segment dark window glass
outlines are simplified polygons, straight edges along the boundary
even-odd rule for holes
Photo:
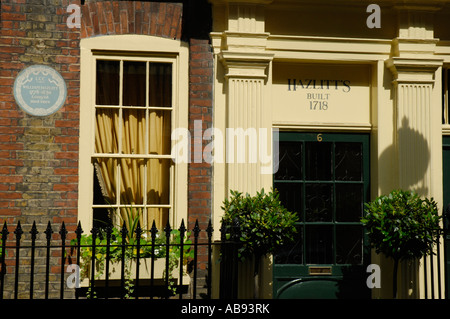
[[[119,105],[120,64],[119,61],[97,60],[96,77],[97,75],[96,88],[96,105]]]
[[[282,204],[285,208],[291,212],[297,212],[301,221],[302,217],[301,211],[302,212],[302,183],[291,183],[275,182],[274,187],[279,193],[279,198]]]
[[[278,170],[275,174],[275,180],[302,180],[302,143],[296,142],[283,142],[282,140],[279,144],[279,157],[278,155],[279,165]]]
[[[361,226],[344,225],[336,227],[336,264],[362,264],[362,238],[363,234]]]
[[[305,240],[306,242],[306,264],[329,264],[333,263],[333,230],[332,226],[328,225],[307,225],[306,228]]]
[[[172,64],[168,63],[150,63],[149,70],[149,90],[150,94],[149,101],[150,106],[168,107],[172,107]]]
[[[146,62],[124,61],[123,66],[123,106],[146,106]]]
[[[306,148],[305,169],[306,180],[331,180],[332,175],[332,171],[331,150],[332,143],[326,142],[308,142],[304,144]]]
[[[302,226],[298,226],[295,241],[284,245],[278,249],[274,257],[275,259],[275,263],[280,264],[303,264],[303,237]]]
[[[335,179],[342,181],[362,181],[362,143],[337,142],[335,145]]]
[[[362,216],[363,212],[363,184],[349,184],[335,184],[336,200],[336,220],[342,222],[359,222]]]
[[[333,195],[332,184],[321,184],[306,184],[305,193],[305,220],[308,222],[323,222],[332,221],[332,203]]]

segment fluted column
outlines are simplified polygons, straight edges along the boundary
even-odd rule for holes
[[[393,73],[394,111],[396,164],[398,173],[396,179],[399,188],[406,190],[414,190],[422,196],[433,197],[438,204],[442,204],[442,145],[440,71],[443,61],[434,56],[437,41],[433,34],[433,13],[437,8],[418,8],[410,7],[399,7],[399,37],[393,40],[393,57],[386,61],[386,65]],[[439,284],[431,278],[424,278],[424,268],[427,264],[427,274],[431,273],[429,267],[433,264],[435,274],[438,270],[437,265],[441,262],[434,255],[415,262],[403,262],[400,268],[399,298],[424,298],[426,294],[430,297],[433,292],[437,297]],[[441,246],[440,253],[444,253]]]
[[[223,145],[224,163],[214,163],[215,227],[220,228],[220,215],[223,199],[230,195],[230,189],[253,195],[263,188],[268,192],[272,186],[272,173],[274,164],[272,154],[272,125],[270,99],[271,68],[273,55],[265,51],[269,33],[265,33],[265,7],[273,0],[210,0],[214,5],[214,11],[224,17],[223,23],[211,35],[216,61],[215,68],[216,79],[215,86],[215,104],[214,127],[223,133]],[[253,296],[253,266],[249,263],[242,263],[239,272],[239,298],[249,298]],[[259,296],[270,299],[272,292],[272,274],[270,266],[271,261],[268,259],[261,263]],[[218,140],[215,135],[216,147]]]
[[[396,140],[396,148],[398,164],[398,186],[403,189],[412,189],[424,196],[432,196],[433,180],[431,159],[439,154],[431,154],[440,151],[431,145],[434,140],[442,137],[436,135],[434,128],[441,126],[439,112],[440,112],[439,101],[433,101],[433,93],[436,71],[441,65],[443,61],[430,59],[394,58],[388,61],[388,66],[394,74],[395,110]]]
[[[266,83],[267,79],[267,73],[271,60],[271,55],[259,54],[257,58],[253,55],[245,56],[228,52],[221,55],[222,61],[226,70],[226,133],[225,137],[226,153],[226,166],[227,186],[228,190],[236,190],[254,193],[262,188],[268,189],[271,185],[272,159],[271,153],[272,135],[270,118],[266,103],[267,99]]]

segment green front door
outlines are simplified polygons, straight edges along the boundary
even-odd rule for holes
[[[273,177],[274,188],[278,190],[282,202],[289,210],[297,212],[299,216],[297,237],[295,242],[280,249],[274,256],[274,298],[363,298],[370,297],[370,291],[366,285],[367,273],[366,268],[369,263],[369,250],[360,221],[364,208],[364,202],[369,201],[369,134],[348,134],[279,132],[278,170]]]

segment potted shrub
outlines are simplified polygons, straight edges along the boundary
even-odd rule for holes
[[[393,298],[397,298],[397,274],[399,261],[405,260],[418,259],[433,253],[433,246],[438,241],[442,231],[440,224],[440,218],[436,202],[431,198],[422,199],[414,192],[410,191],[394,190],[390,194],[381,196],[366,204],[365,215],[361,220],[366,229],[369,240],[376,253],[383,253],[387,258],[392,258],[394,263],[393,280]]]
[[[255,296],[259,295],[258,286],[259,264],[262,257],[268,254],[273,253],[275,249],[293,240],[296,232],[295,224],[298,219],[297,214],[289,211],[283,207],[279,199],[278,192],[275,190],[266,194],[262,188],[261,192],[257,192],[255,196],[245,195],[237,191],[230,191],[231,195],[229,199],[225,199],[223,207],[224,213],[222,220],[222,229],[227,232],[226,236],[230,237],[233,235],[231,231],[223,226],[230,225],[239,225],[239,241],[238,256],[241,261],[254,258],[254,272]]]

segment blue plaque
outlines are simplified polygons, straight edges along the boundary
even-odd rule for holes
[[[67,91],[66,85],[64,80],[58,72],[52,68],[44,65],[33,65],[21,71],[14,82],[14,96],[17,103],[22,110],[31,115],[38,116],[47,116],[56,112],[64,105],[66,99]]]

